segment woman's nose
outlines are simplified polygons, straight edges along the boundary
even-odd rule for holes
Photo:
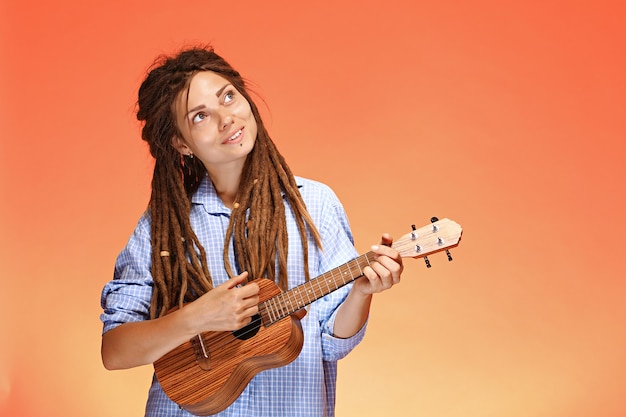
[[[234,119],[230,113],[223,113],[220,118],[220,128],[221,130],[225,130],[231,125],[234,123]]]

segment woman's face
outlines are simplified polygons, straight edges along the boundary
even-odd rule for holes
[[[173,144],[182,154],[187,155],[192,152],[194,156],[201,160],[209,173],[227,170],[235,170],[240,173],[248,153],[253,149],[257,134],[257,125],[249,103],[227,79],[213,72],[203,70],[192,77],[187,95],[181,93],[175,107],[177,123],[184,138],[175,138]]]

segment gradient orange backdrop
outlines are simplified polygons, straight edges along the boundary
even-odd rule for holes
[[[106,372],[100,362],[99,292],[112,273],[114,261],[148,201],[152,164],[133,115],[137,87],[154,56],[188,44],[209,42],[249,79],[267,104],[264,113],[272,135],[295,172],[330,184],[346,206],[360,251],[364,251],[386,231],[398,237],[435,216],[452,218],[463,226],[465,235],[450,264],[440,255],[431,257],[433,268],[427,270],[421,260],[407,260],[402,285],[376,297],[366,340],[340,364],[337,412],[339,416],[427,416],[614,417],[626,415],[625,209],[626,63],[625,9],[619,1],[442,2],[430,1],[293,2],[121,1],[102,2],[63,0],[57,2],[4,0],[0,5],[1,61],[0,246],[0,414],[4,416],[142,416],[152,368]]]

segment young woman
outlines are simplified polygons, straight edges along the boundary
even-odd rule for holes
[[[116,262],[114,277],[104,288],[101,301],[103,309],[102,361],[107,369],[124,369],[152,363],[178,346],[206,331],[234,331],[248,325],[259,310],[259,285],[251,280],[266,277],[285,291],[357,257],[344,208],[330,188],[318,182],[294,176],[273,143],[239,73],[210,48],[191,48],[171,57],[162,57],[152,68],[139,89],[137,118],[143,123],[142,138],[147,141],[155,161],[150,204]],[[403,267],[399,254],[390,247],[391,237],[383,234],[381,244],[371,247],[377,259],[363,270],[364,276],[312,303],[302,321],[304,344],[299,356],[288,365],[259,372],[231,405],[219,414],[226,416],[334,416],[336,372],[336,361],[348,354],[363,338],[372,295],[399,283]],[[156,378],[152,381],[145,416],[190,415],[167,397]]]

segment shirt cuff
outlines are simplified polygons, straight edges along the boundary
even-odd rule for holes
[[[367,325],[367,321],[356,334],[348,338],[341,338],[325,333],[322,334],[322,342],[325,355],[325,360],[336,361],[343,358],[355,348],[363,339],[365,335]]]

